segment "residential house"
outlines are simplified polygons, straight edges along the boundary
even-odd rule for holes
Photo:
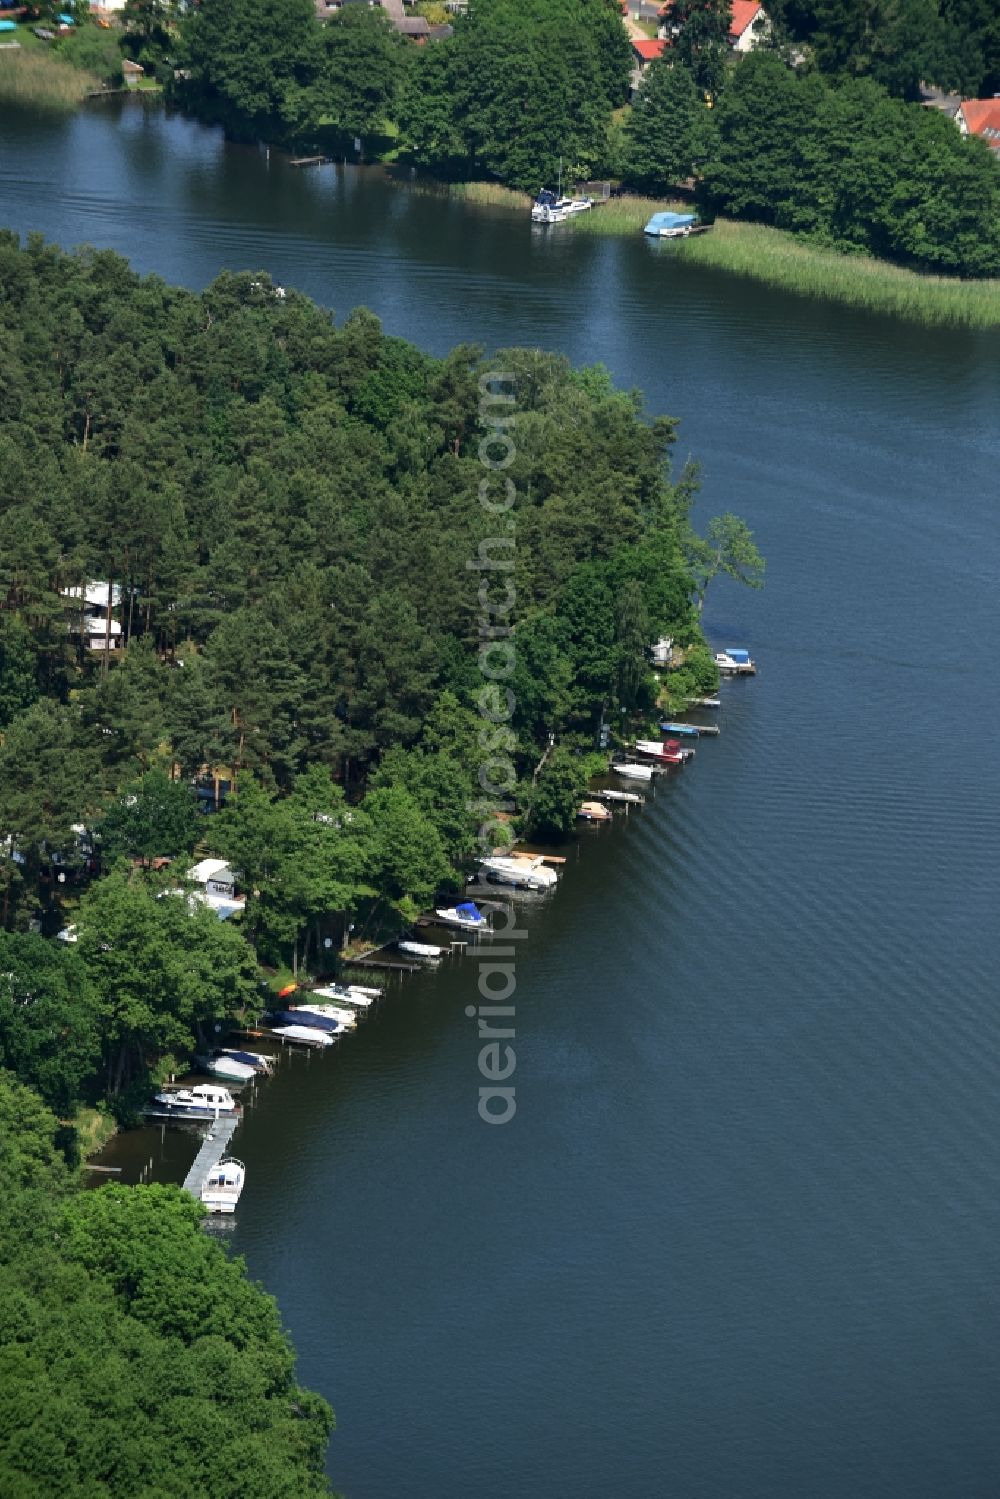
[[[978,136],[996,153],[1000,153],[1000,96],[991,99],[962,101],[955,119],[961,134]]]
[[[733,50],[739,53],[745,53],[751,50],[769,35],[771,23],[759,0],[732,0],[730,29],[728,35],[728,41]],[[658,12],[660,21],[658,36],[669,41],[673,39],[679,28],[671,18],[672,0],[665,0]]]
[[[129,88],[136,88],[141,78],[144,74],[144,68],[139,64],[129,59],[124,59],[122,66],[125,85]]]
[[[201,887],[195,894],[195,898],[216,912],[220,919],[224,920],[235,914],[242,912],[245,906],[245,896],[236,896],[236,877],[227,861],[210,858],[201,861],[189,871],[188,879]]]
[[[109,600],[109,583],[101,581],[87,582],[84,588],[76,587],[63,589],[61,593],[67,617],[67,632],[82,643],[85,649],[94,651],[117,650],[123,646],[122,625],[113,612],[121,607],[121,591],[118,585],[111,586]]]
[[[656,58],[662,55],[669,43],[662,39],[655,39],[633,38],[631,42],[634,60],[634,65],[630,81],[630,88],[632,92],[639,88],[645,72],[651,62]]]

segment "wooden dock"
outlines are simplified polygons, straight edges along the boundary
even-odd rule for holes
[[[421,964],[402,959],[395,959],[379,956],[380,949],[375,949],[371,953],[356,957],[341,957],[340,961],[342,966],[398,972],[414,973],[424,971]]]
[[[183,1188],[200,1202],[202,1190],[211,1172],[224,1155],[227,1147],[240,1121],[237,1115],[228,1115],[213,1122],[183,1183]]]
[[[298,168],[323,165],[331,162],[333,158],[323,155],[313,155],[315,156],[292,158],[289,161],[289,165],[293,167]]]

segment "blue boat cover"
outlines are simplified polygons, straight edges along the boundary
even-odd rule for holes
[[[747,649],[727,648],[725,654],[731,659],[737,662],[749,664],[750,659],[749,653]]]
[[[456,909],[459,914],[477,920],[484,920],[483,916],[474,903],[466,902],[457,906]]]
[[[672,211],[661,211],[652,215],[646,228],[679,228],[696,223],[697,217],[696,213],[683,214]]]

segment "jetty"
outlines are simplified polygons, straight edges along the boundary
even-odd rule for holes
[[[324,155],[314,155],[314,156],[291,158],[288,163],[292,167],[298,168],[328,164],[332,162],[332,158]]]
[[[220,1161],[240,1121],[238,1116],[233,1115],[219,1118],[210,1127],[183,1184],[183,1188],[200,1202],[202,1190],[210,1174]]]

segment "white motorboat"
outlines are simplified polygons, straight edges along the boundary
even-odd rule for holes
[[[324,1001],[329,1000],[361,1010],[369,1009],[381,994],[382,990],[369,990],[359,986],[349,985],[345,986],[332,985],[316,988],[307,997],[306,1003],[314,997]]]
[[[464,902],[453,908],[435,908],[435,917],[441,924],[466,931],[479,932],[487,932],[491,930],[489,919],[471,902]]]
[[[232,1115],[238,1113],[238,1105],[227,1089],[213,1084],[197,1084],[191,1087],[174,1090],[164,1090],[156,1094],[152,1106],[145,1112],[160,1115],[168,1115],[179,1119],[212,1120],[225,1115]]]
[[[290,1006],[291,1012],[302,1018],[303,1023],[308,1024],[308,1017],[313,1014],[337,1021],[346,1029],[351,1030],[357,1028],[358,1016],[355,1010],[327,1003],[321,1002],[313,1004],[302,1004]]]
[[[544,224],[559,223],[572,216],[590,210],[593,205],[592,199],[586,198],[569,198],[562,195],[561,190],[555,193],[548,189],[542,189],[532,206],[531,213],[532,222]]]
[[[610,789],[602,789],[595,794],[602,799],[617,804],[644,804],[644,797],[637,793]]]
[[[196,1064],[211,1075],[239,1085],[249,1082],[257,1075],[258,1068],[237,1058],[227,1051],[214,1051],[195,1057]]]
[[[625,778],[648,782],[652,781],[654,771],[652,766],[628,762],[614,762],[611,769],[617,774]]]
[[[433,960],[440,959],[447,949],[437,945],[423,943],[406,939],[397,941],[397,946],[400,951],[410,956],[425,960]]]
[[[585,821],[602,822],[611,820],[612,815],[609,809],[598,801],[589,800],[583,802],[577,814],[577,818]]]
[[[273,1034],[293,1043],[316,1048],[325,1048],[333,1045],[336,1038],[335,1034],[302,1024],[295,1023],[277,1026],[273,1028]]]
[[[272,1055],[236,1048],[219,1048],[219,1054],[231,1057],[252,1067],[257,1074],[269,1075],[274,1071],[275,1059]]]
[[[244,1164],[235,1158],[224,1156],[212,1169],[202,1188],[200,1196],[202,1201],[211,1213],[230,1214],[234,1212],[245,1183],[246,1171]]]
[[[696,707],[714,709],[721,707],[721,699],[717,696],[709,696],[688,700],[688,707]]]
[[[536,890],[547,890],[555,887],[558,877],[556,871],[545,864],[540,855],[494,855],[479,860],[480,866],[486,879],[492,883],[507,884],[517,888]]]

